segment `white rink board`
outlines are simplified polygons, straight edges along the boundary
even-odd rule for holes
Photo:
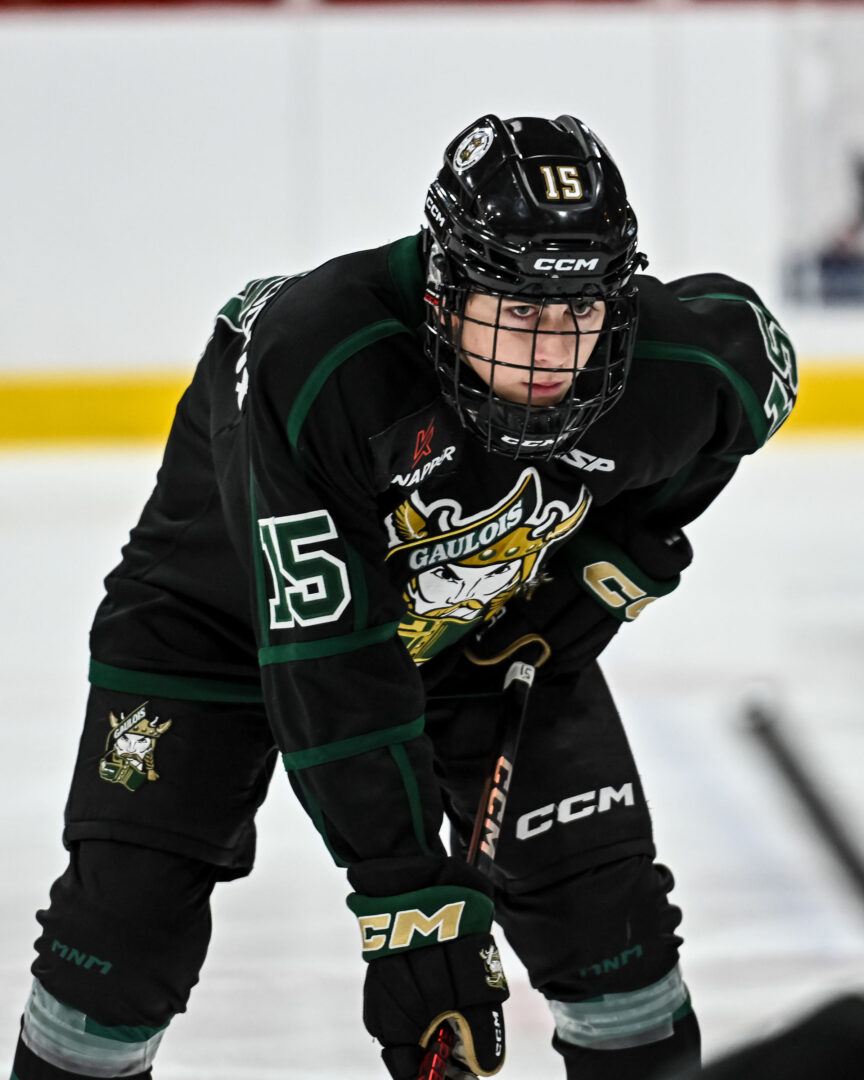
[[[750,282],[786,325],[802,354],[860,354],[862,314],[785,312],[779,300],[785,176],[781,135],[788,118],[788,93],[782,77],[790,27],[808,28],[807,13],[775,5],[743,4],[643,9],[633,5],[392,5],[360,11],[328,8],[208,9],[0,13],[0,201],[2,225],[0,370],[192,368],[221,304],[250,278],[303,270],[343,251],[380,244],[415,231],[421,223],[424,195],[448,140],[482,113],[580,116],[596,128],[622,168],[654,274],[666,279],[717,269]],[[823,15],[864,41],[864,12],[843,9]],[[819,175],[819,192],[834,191],[835,178]]]
[[[634,744],[654,814],[660,856],[674,868],[679,883],[673,897],[685,908],[683,966],[701,1020],[707,1053],[776,1025],[842,987],[864,988],[864,913],[759,752],[739,730],[739,708],[753,685],[768,689],[787,710],[792,730],[846,809],[849,825],[864,839],[862,667],[864,576],[859,555],[864,529],[861,511],[842,497],[860,486],[864,445],[771,447],[745,466],[724,497],[689,531],[698,556],[678,592],[653,606],[610,647],[606,667]],[[153,482],[157,453],[13,453],[0,458],[0,628],[4,719],[0,731],[0,852],[6,870],[0,881],[0,1073],[9,1067],[37,927],[32,915],[64,861],[58,835],[86,690],[87,629],[106,573]],[[259,820],[259,863],[251,879],[221,887],[214,902],[215,940],[188,1014],[176,1020],[163,1042],[158,1080],[234,1079],[246,1075],[285,1080],[382,1076],[375,1051],[359,1020],[362,970],[355,923],[344,905],[345,886],[279,771]],[[505,948],[505,966],[515,990],[508,1010],[509,1064],[504,1076],[527,1080],[564,1073],[550,1049],[547,1010]]]

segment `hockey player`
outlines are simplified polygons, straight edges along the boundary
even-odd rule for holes
[[[573,117],[500,119],[488,114],[455,138],[426,199],[427,228],[385,247],[340,257],[305,275],[254,281],[226,304],[176,416],[155,489],[106,588],[92,631],[91,695],[66,814],[69,867],[50,891],[14,1066],[16,1080],[148,1076],[163,1030],[186,1004],[207,950],[212,886],[251,871],[255,820],[277,756],[335,862],[346,868],[367,966],[364,1018],[395,1080],[413,1080],[437,1022],[448,1018],[460,1037],[453,1057],[474,1074],[491,1075],[503,1064],[505,979],[490,928],[495,919],[551,1007],[555,1045],[571,1080],[635,1080],[699,1064],[699,1030],[680,971],[671,873],[656,862],[647,802],[618,715],[595,659],[619,628],[675,588],[692,554],[683,530],[789,415],[796,388],[795,357],[784,333],[748,286],[713,272],[664,284],[643,274],[635,219],[613,159],[589,129]],[[527,638],[550,651],[531,690],[495,863],[484,875],[464,860],[479,797],[501,735],[504,662]],[[438,839],[444,813],[452,825],[453,854]]]

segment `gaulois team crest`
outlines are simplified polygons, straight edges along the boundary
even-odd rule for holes
[[[475,620],[492,617],[521,589],[537,577],[542,561],[555,546],[573,534],[580,526],[592,499],[584,485],[573,503],[545,499],[537,470],[528,467],[503,499],[475,514],[466,516],[460,503],[448,498],[425,504],[415,491],[385,520],[390,539],[389,562],[400,565],[401,576],[407,581],[403,594],[407,610],[397,631],[415,662],[420,665],[466,633]]]
[[[491,944],[486,948],[480,950],[480,956],[483,961],[486,981],[487,985],[494,989],[507,989],[508,985],[498,950],[495,945]]]
[[[99,763],[99,777],[107,782],[120,784],[130,791],[134,791],[147,781],[158,781],[159,775],[155,769],[155,750],[157,741],[171,726],[173,720],[169,719],[160,723],[158,716],[151,720],[147,716],[149,701],[145,702],[125,714],[121,712],[119,718],[111,710],[109,714],[110,728],[106,743],[106,750]]]

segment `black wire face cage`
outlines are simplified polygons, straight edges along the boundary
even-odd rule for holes
[[[578,296],[511,296],[446,284],[426,293],[426,350],[435,367],[445,399],[455,408],[463,425],[482,440],[487,450],[520,459],[552,459],[571,450],[593,422],[614,406],[624,391],[635,337],[638,306],[634,287],[611,296],[592,289]],[[469,308],[472,293],[479,299]]]

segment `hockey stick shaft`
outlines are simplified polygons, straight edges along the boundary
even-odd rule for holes
[[[545,639],[533,636],[523,641],[519,645],[540,644],[541,652],[535,664],[514,660],[508,669],[504,682],[503,730],[497,758],[490,774],[484,783],[476,814],[466,861],[486,873],[490,871],[496,856],[518,746],[524,725],[530,691],[536,670],[551,654]],[[455,1034],[450,1024],[442,1023],[431,1040],[420,1067],[418,1080],[445,1080],[447,1067],[455,1041]]]
[[[529,694],[536,668],[532,665],[515,660],[508,670],[504,690],[504,721],[499,751],[491,773],[485,783],[477,811],[466,861],[484,872],[489,872],[495,859],[513,773],[514,764],[526,713]]]

